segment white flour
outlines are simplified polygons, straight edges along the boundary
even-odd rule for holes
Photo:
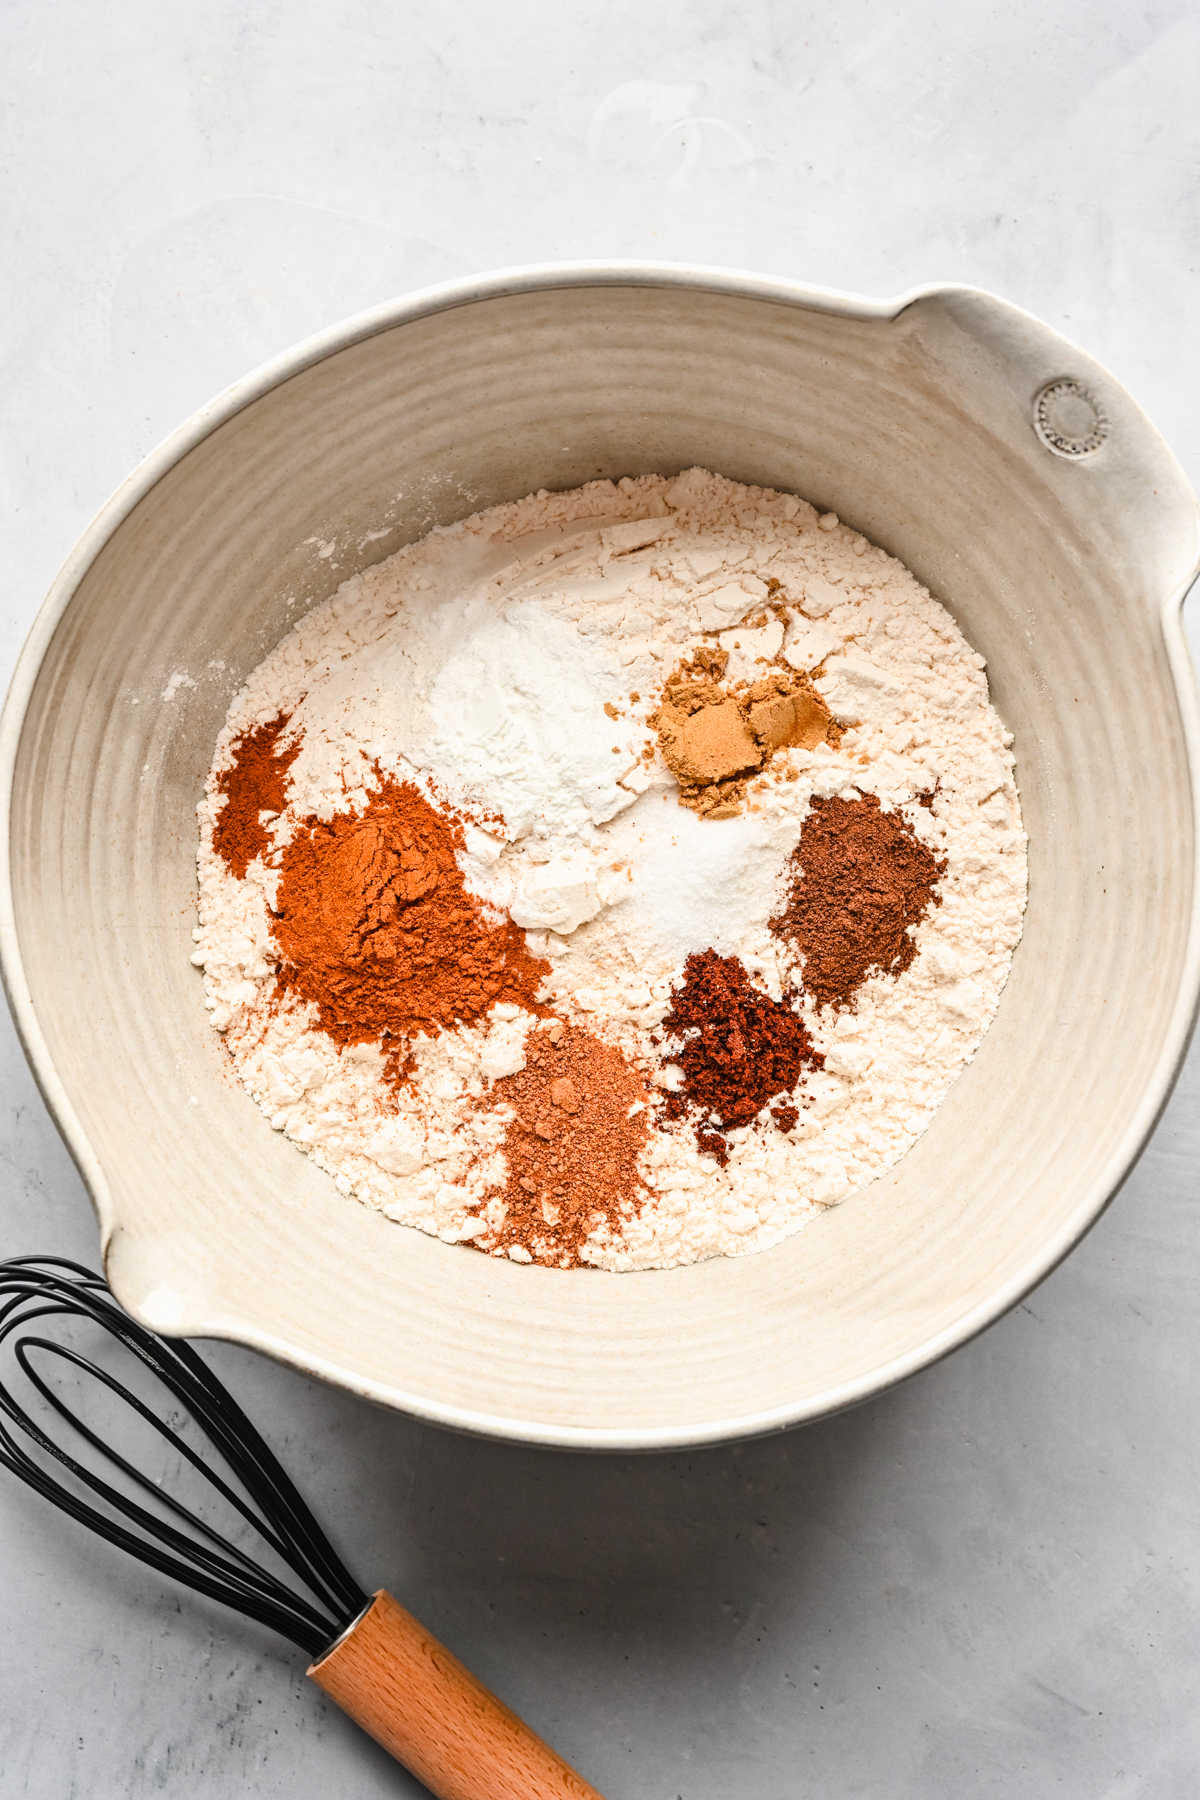
[[[689,1126],[656,1127],[642,1161],[650,1198],[619,1237],[594,1236],[584,1254],[609,1268],[663,1266],[768,1245],[889,1167],[919,1135],[992,1019],[1020,931],[1026,884],[1025,848],[1008,735],[989,703],[983,666],[947,613],[897,561],[799,500],[695,471],[528,497],[441,530],[349,581],[305,618],[256,670],[232,706],[200,813],[198,964],[204,968],[207,1002],[241,1079],[272,1120],[363,1202],[452,1241],[479,1234],[478,1209],[503,1182],[504,1108],[485,1104],[490,1082],[521,1067],[528,1015],[497,1007],[486,1025],[418,1042],[416,1075],[394,1107],[375,1047],[340,1052],[300,1003],[272,1001],[274,872],[258,860],[238,882],[212,850],[216,778],[241,733],[284,712],[302,739],[275,845],[304,817],[364,806],[378,766],[494,822],[468,829],[465,873],[473,890],[528,929],[530,948],[553,966],[547,994],[557,1009],[641,1059],[661,1061],[651,1039],[690,950],[736,954],[774,997],[787,974],[781,946],[766,924],[779,905],[782,870],[813,796],[873,793],[947,860],[940,901],[915,932],[920,954],[900,978],[871,977],[848,1014],[805,1013],[825,1063],[791,1136],[764,1121],[731,1133],[727,1168],[700,1154]],[[662,681],[706,633],[720,633],[735,679],[776,655],[808,671],[846,732],[838,747],[784,751],[751,783],[746,810],[730,819],[702,818],[682,807],[661,757],[642,759]],[[791,603],[785,624],[762,615],[771,579]],[[911,804],[937,785],[931,809]]]

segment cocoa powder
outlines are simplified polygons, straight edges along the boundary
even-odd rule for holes
[[[773,931],[803,956],[803,988],[821,1006],[846,1009],[870,973],[900,975],[917,955],[913,929],[940,900],[935,888],[946,870],[946,861],[925,844],[899,811],[885,811],[873,794],[814,799],[787,867],[788,893],[782,911],[769,921]]]
[[[290,724],[289,715],[283,713],[243,734],[233,743],[231,764],[216,778],[216,790],[225,800],[213,826],[212,845],[236,879],[243,879],[250,864],[268,850],[270,821],[282,811],[286,802],[287,775],[300,749],[300,739],[282,746],[280,741]]]
[[[682,1086],[666,1094],[663,1109],[667,1119],[691,1117],[699,1147],[724,1165],[729,1159],[726,1131],[749,1123],[772,1101],[781,1100],[774,1120],[781,1130],[791,1130],[799,1114],[790,1100],[806,1070],[822,1067],[824,1058],[814,1046],[802,1018],[787,1000],[776,1000],[755,986],[740,959],[708,949],[687,956],[683,982],[673,990],[662,1028],[663,1035],[678,1040],[679,1047],[670,1058],[682,1073]]]
[[[479,1248],[498,1254],[519,1247],[533,1260],[569,1267],[579,1265],[581,1247],[600,1222],[616,1223],[639,1205],[642,1190],[637,1164],[648,1135],[650,1112],[644,1079],[616,1049],[581,1029],[555,1020],[529,1034],[525,1069],[494,1082],[488,1104],[500,1101],[515,1109],[503,1143],[508,1173],[502,1197],[507,1211],[502,1224],[475,1239]]]
[[[549,966],[529,955],[523,932],[509,919],[494,920],[467,890],[456,858],[463,841],[463,827],[454,815],[439,810],[413,785],[382,777],[364,811],[303,820],[282,850],[273,932],[279,952],[278,986],[315,1006],[321,1028],[340,1046],[379,1040],[391,1079],[402,1080],[411,1067],[410,1042],[416,1035],[479,1022],[500,1001],[543,1012],[536,995]]]

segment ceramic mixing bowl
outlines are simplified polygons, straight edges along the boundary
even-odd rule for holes
[[[713,271],[590,265],[520,272],[423,293],[328,332],[227,391],[156,451],[102,512],[60,574],[23,651],[2,723],[0,945],[11,1004],[39,1082],[92,1192],[110,1281],[128,1309],[160,1331],[240,1340],[424,1419],[520,1439],[580,1446],[649,1447],[718,1440],[812,1418],[877,1391],[960,1344],[1026,1293],[1095,1220],[1145,1142],[1180,1062],[1196,1003],[1196,709],[1178,613],[1200,549],[1197,502],[1146,418],[1106,371],[1029,316],[978,291],[938,287],[881,305]],[[988,662],[994,700],[1013,732],[1032,862],[1027,926],[995,1024],[923,1138],[892,1172],[776,1249],[664,1272],[617,1275],[514,1266],[398,1227],[349,1199],[280,1135],[230,1078],[192,965],[194,809],[231,693],[304,608],[431,526],[534,489],[699,463],[742,481],[794,490],[838,514],[902,559],[944,601]]]

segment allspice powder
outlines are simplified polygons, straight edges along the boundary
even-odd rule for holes
[[[773,931],[803,956],[802,986],[819,1004],[839,1010],[851,1005],[859,988],[873,972],[897,977],[912,964],[917,951],[913,930],[939,900],[936,886],[946,871],[946,861],[921,840],[900,810],[886,811],[872,793],[851,797],[814,798],[787,866],[787,897],[783,908],[770,922]]]

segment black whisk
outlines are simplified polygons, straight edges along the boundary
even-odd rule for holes
[[[0,1376],[0,1459],[46,1498],[109,1541],[184,1584],[278,1631],[313,1657],[327,1647],[367,1605],[369,1597],[349,1573],[289,1477],[238,1404],[186,1342],[161,1340],[126,1314],[114,1300],[102,1279],[79,1265],[60,1258],[22,1258],[0,1265],[0,1342],[43,1400],[87,1443],[196,1536],[192,1536],[120,1492],[46,1435]],[[241,1516],[309,1591],[300,1593],[265,1570],[130,1464],[111,1444],[101,1440],[48,1383],[36,1364],[54,1358],[100,1383],[156,1431]],[[30,1330],[37,1321],[53,1318],[85,1318],[100,1326],[150,1370],[207,1435],[248,1499],[207,1466],[175,1428],[156,1416],[132,1390],[70,1346]],[[83,1498],[27,1447],[30,1443],[120,1516]]]
[[[350,1574],[290,1478],[242,1409],[187,1342],[163,1340],[123,1312],[100,1276],[65,1258],[27,1257],[0,1263],[0,1462],[67,1514],[133,1556],[181,1583],[277,1631],[310,1656],[313,1679],[443,1800],[597,1800],[601,1799],[384,1591],[369,1595]],[[168,1444],[251,1529],[296,1580],[278,1578],[147,1476],[70,1406],[46,1376],[56,1362],[97,1383]],[[99,1326],[150,1373],[202,1431],[231,1479],[210,1466],[173,1425],[157,1415],[130,1386],[72,1346],[45,1334],[49,1322],[78,1320]],[[11,1377],[16,1371],[77,1439],[122,1474],[135,1492],[124,1491],[53,1439],[19,1398]],[[137,1494],[152,1496],[156,1511],[143,1505]]]

